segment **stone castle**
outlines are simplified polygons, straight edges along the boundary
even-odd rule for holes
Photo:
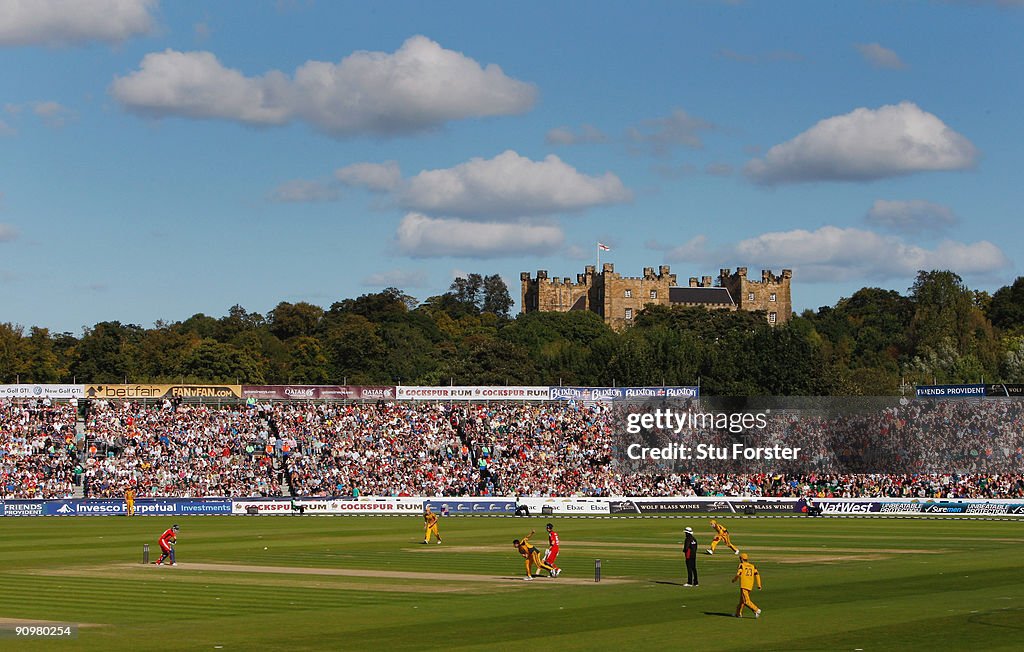
[[[521,274],[522,312],[547,311],[563,312],[588,310],[597,313],[614,329],[621,330],[631,325],[636,315],[648,305],[691,306],[712,309],[764,311],[767,319],[773,325],[788,322],[792,313],[791,290],[792,270],[784,269],[779,277],[763,269],[760,281],[747,279],[747,267],[739,267],[734,274],[730,269],[721,269],[716,286],[711,276],[691,277],[687,286],[678,287],[676,274],[672,274],[669,266],[660,266],[656,274],[654,268],[645,268],[641,277],[624,277],[614,271],[614,265],[606,262],[599,273],[594,265],[587,265],[583,274],[577,274],[575,284],[568,278],[549,278],[547,270],[539,270],[535,279],[527,271]]]

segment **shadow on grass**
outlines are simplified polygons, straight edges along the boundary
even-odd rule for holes
[[[653,583],[658,584],[666,585],[679,586],[684,586],[686,585],[678,582],[664,581],[653,581]]]
[[[708,616],[715,616],[732,618],[736,617],[734,613],[718,612],[702,612]]]

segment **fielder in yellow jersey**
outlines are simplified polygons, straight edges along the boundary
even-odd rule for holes
[[[441,544],[441,538],[438,531],[438,517],[431,509],[428,505],[424,514],[425,527],[425,531],[423,544],[429,544],[432,535],[437,538],[437,544]]]
[[[558,573],[554,568],[543,561],[538,550],[529,543],[529,538],[536,532],[533,529],[529,534],[521,540],[517,539],[513,540],[513,544],[519,553],[524,557],[527,574],[524,579],[529,580],[533,578],[532,566],[536,566],[539,574],[539,569],[544,569],[548,570],[551,577],[557,577]]]
[[[720,542],[724,542],[729,548],[733,550],[734,554],[739,554],[739,549],[731,543],[730,537],[727,529],[716,521],[717,520],[711,519],[710,524],[715,532],[715,535],[710,544],[710,548],[706,550],[707,554],[712,555],[714,554],[715,549]]]
[[[126,504],[126,512],[127,516],[134,516],[135,512],[135,491],[129,487],[124,493],[124,497]]]
[[[737,606],[735,616],[741,618],[745,605],[754,611],[755,618],[759,618],[761,611],[751,599],[750,594],[756,583],[757,589],[761,590],[762,586],[761,577],[756,567],[750,562],[747,553],[740,554],[740,564],[732,582],[740,581],[740,600]]]

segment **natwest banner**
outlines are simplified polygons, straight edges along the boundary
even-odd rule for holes
[[[396,397],[400,400],[464,400],[468,401],[489,400],[508,400],[541,401],[548,400],[549,394],[549,388],[545,386],[441,386],[436,387],[416,386],[397,386],[396,391]]]

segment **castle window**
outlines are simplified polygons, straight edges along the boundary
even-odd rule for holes
[[[631,289],[626,289],[624,292],[624,297],[627,298],[631,298],[632,294]]]
[[[775,302],[777,300],[776,295],[776,293],[771,293],[769,297],[769,301],[771,302]]]
[[[755,297],[754,293],[750,292],[752,293],[748,293],[747,300],[753,302]]]
[[[628,320],[632,320],[633,316],[633,309],[631,308],[626,308],[625,311],[625,319]]]
[[[650,298],[653,299],[657,299],[657,291],[655,290],[651,290],[650,293]]]
[[[777,322],[777,313],[775,312],[770,312],[768,318],[769,323],[773,324]]]

